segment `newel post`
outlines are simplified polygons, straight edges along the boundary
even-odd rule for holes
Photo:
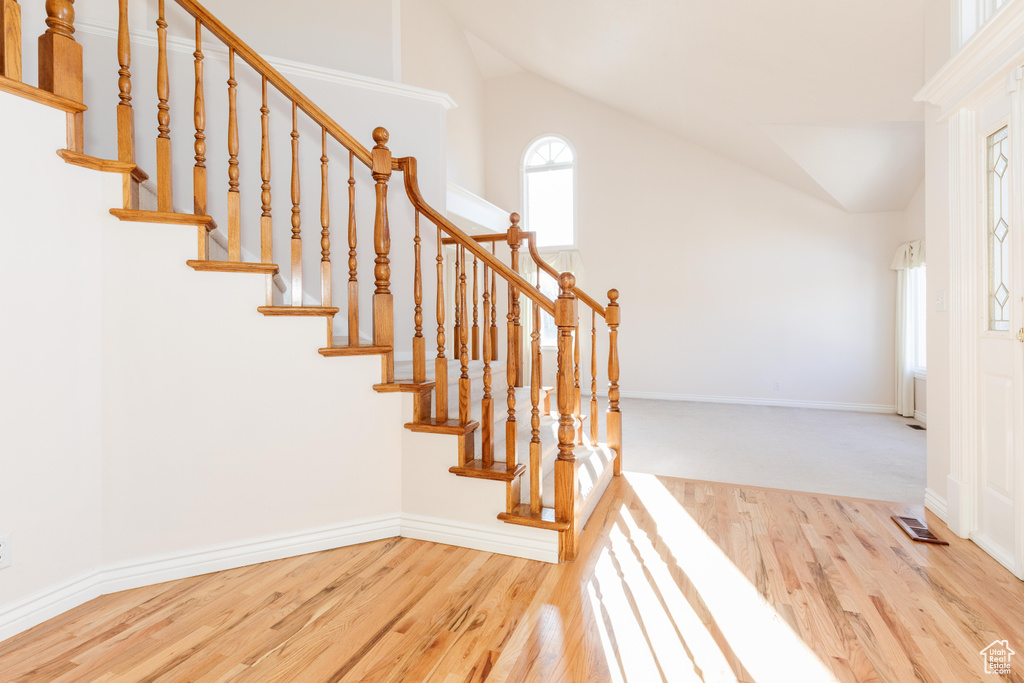
[[[82,46],[76,42],[73,36],[75,15],[74,0],[47,0],[45,4],[47,31],[38,39],[38,82],[39,88],[79,103],[84,101],[83,84],[83,57]],[[83,118],[81,113],[68,114],[68,145],[75,151],[81,152],[84,148]]]
[[[393,347],[394,338],[393,315],[393,297],[390,291],[390,233],[387,200],[388,184],[392,171],[392,156],[386,145],[389,139],[389,133],[384,127],[378,127],[373,132],[373,138],[376,143],[372,151],[372,160],[371,164],[372,176],[375,181],[376,206],[374,228],[374,246],[376,254],[374,272],[376,288],[373,297],[373,345]],[[389,383],[394,380],[394,359],[393,351],[382,356],[382,382]]]
[[[557,520],[569,522],[569,528],[559,533],[559,549],[560,561],[570,561],[575,559],[578,549],[579,521],[579,508],[577,499],[574,419],[573,414],[575,402],[573,361],[573,335],[578,323],[577,299],[573,293],[576,278],[570,273],[562,273],[559,278],[560,294],[555,303],[555,322],[558,328],[557,349],[557,364],[558,446],[557,459],[555,463],[555,515]]]
[[[621,475],[622,455],[621,424],[621,413],[619,407],[620,392],[618,382],[619,378],[618,335],[618,329],[620,322],[620,308],[617,302],[619,295],[618,289],[611,289],[608,293],[609,303],[606,309],[606,320],[609,330],[609,361],[608,368],[609,386],[608,393],[609,405],[606,417],[607,440],[609,447],[615,449],[614,474]]]
[[[21,26],[21,8],[16,0],[0,0],[0,75],[18,81],[22,81]]]

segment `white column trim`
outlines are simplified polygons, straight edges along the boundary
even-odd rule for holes
[[[950,529],[960,537],[968,537],[975,527],[975,486],[977,463],[978,426],[977,381],[977,239],[980,209],[979,177],[980,155],[976,111],[961,108],[950,119],[950,255],[950,347],[950,468],[948,486],[948,522]]]

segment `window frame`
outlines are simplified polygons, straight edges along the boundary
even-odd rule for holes
[[[529,194],[527,178],[528,168],[526,162],[540,142],[549,139],[555,139],[565,144],[572,155],[572,163],[553,165],[542,167],[550,169],[567,168],[572,169],[572,240],[571,244],[538,246],[538,251],[543,254],[561,251],[578,249],[579,236],[578,231],[578,155],[575,147],[565,136],[555,133],[546,133],[533,138],[525,148],[521,157],[520,168],[520,193],[523,210],[523,230],[532,231],[529,221]]]

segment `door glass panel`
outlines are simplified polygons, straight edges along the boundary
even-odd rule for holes
[[[1009,331],[1010,289],[1010,246],[1009,241],[1011,220],[1009,211],[1010,201],[1009,146],[1007,126],[988,137],[988,268],[989,330]]]

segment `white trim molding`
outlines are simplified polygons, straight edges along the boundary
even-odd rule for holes
[[[290,557],[399,536],[401,529],[401,516],[396,514],[355,520],[333,526],[230,543],[105,567],[82,574],[0,609],[0,642],[59,614],[104,594]]]
[[[914,419],[922,423],[923,424],[927,425],[927,414],[921,411],[915,410],[914,415]]]
[[[863,404],[832,402],[760,398],[681,394],[648,392],[624,391],[619,394],[625,398],[707,403],[715,403],[758,406],[769,406],[876,413],[885,414],[895,414],[895,405]]]
[[[403,514],[401,524],[401,537],[446,544],[551,563],[558,563],[558,545],[557,532],[524,527],[520,529],[510,525],[506,528],[493,527],[409,514]]]
[[[330,68],[281,58],[265,57],[267,62],[285,76],[291,75],[307,77],[332,83],[434,103],[449,111],[458,105],[449,94]],[[118,34],[116,25],[80,21],[74,26],[78,32],[116,40]],[[170,35],[167,41],[168,50],[193,55],[195,48],[194,41]],[[133,47],[140,45],[157,47],[157,35],[155,31],[132,30],[131,35]],[[204,53],[206,60],[211,58],[227,63],[228,49],[204,45]]]
[[[506,232],[510,224],[510,213],[454,182],[448,181],[447,186],[447,209],[449,217],[456,216],[482,229],[497,233]]]
[[[947,524],[948,510],[947,501],[931,488],[926,488],[924,501],[925,507],[938,517],[942,521]]]

